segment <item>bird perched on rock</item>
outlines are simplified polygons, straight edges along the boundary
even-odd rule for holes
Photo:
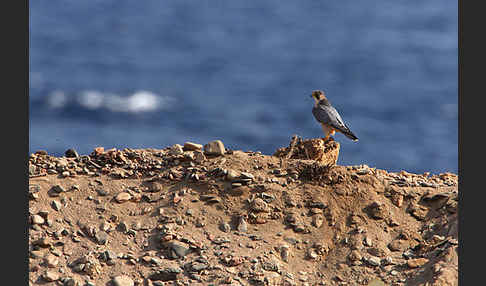
[[[336,131],[343,133],[347,137],[354,141],[358,141],[358,139],[344,122],[339,114],[326,97],[323,91],[319,90],[312,91],[311,97],[314,98],[315,102],[312,112],[317,121],[321,124],[325,135],[324,140],[326,141],[330,135],[334,135]]]

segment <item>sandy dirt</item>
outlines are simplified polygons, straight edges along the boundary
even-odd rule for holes
[[[64,157],[52,157],[43,150],[29,156],[29,285],[374,285],[458,285],[458,231],[457,227],[458,179],[457,174],[413,174],[405,172],[394,173],[365,166],[338,166],[332,159],[325,164],[306,153],[304,142],[293,141],[288,145],[296,147],[289,156],[290,147],[284,146],[273,155],[225,149],[221,141],[204,146],[190,143],[159,149],[126,149],[122,150],[97,148],[89,155],[78,155],[75,150],[68,150]],[[325,152],[337,157],[339,146],[336,141],[323,142],[313,139],[323,151],[319,155],[323,159]]]

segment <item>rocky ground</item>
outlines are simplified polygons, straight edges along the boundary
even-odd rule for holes
[[[340,144],[332,140],[324,143],[320,138],[305,142],[294,137],[289,147],[278,149],[274,155],[225,149],[221,140],[202,145],[188,142],[163,149],[126,149],[122,150],[97,148],[89,155],[80,155],[70,148],[63,157],[54,157],[41,150],[29,156],[29,285],[316,285],[458,285],[458,232],[457,228],[458,178],[455,174],[413,174],[405,172],[394,173],[365,166],[335,166]],[[327,153],[335,159],[323,163]]]

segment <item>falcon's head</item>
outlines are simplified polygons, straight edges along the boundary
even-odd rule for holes
[[[314,90],[311,95],[312,99],[313,97],[316,102],[319,102],[320,100],[327,99],[325,96],[324,92],[320,90]]]

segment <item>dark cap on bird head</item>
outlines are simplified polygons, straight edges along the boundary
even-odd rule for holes
[[[320,100],[324,98],[326,98],[324,92],[320,90],[314,90],[311,95],[314,98],[318,100]]]

